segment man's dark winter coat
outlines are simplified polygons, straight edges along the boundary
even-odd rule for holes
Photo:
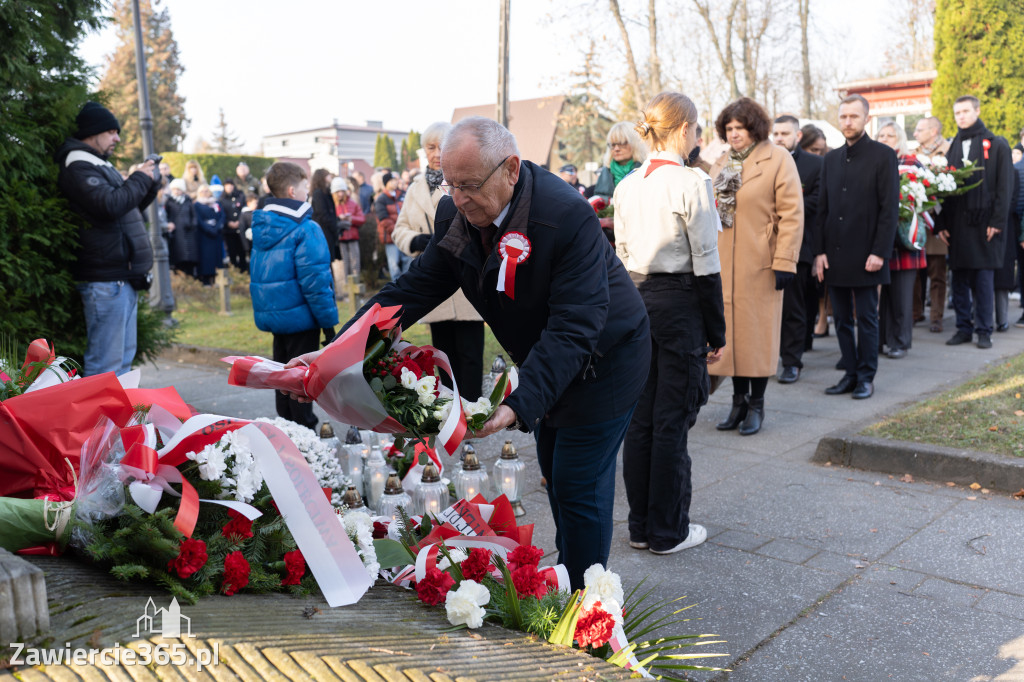
[[[153,264],[152,247],[141,212],[155,199],[159,186],[152,176],[137,171],[124,180],[118,171],[91,147],[76,139],[68,138],[54,155],[60,167],[58,185],[61,192],[69,201],[73,210],[84,218],[89,225],[80,231],[80,244],[72,270],[73,277],[80,281],[129,281],[145,278]]]
[[[401,278],[388,285],[362,308],[360,315],[373,303],[403,306],[402,325],[408,327],[460,288],[519,367],[519,387],[505,402],[531,432],[546,415],[548,427],[585,425],[623,416],[635,404],[645,383],[650,361],[649,325],[645,307],[632,281],[602,232],[595,213],[579,193],[561,179],[530,162],[523,161],[507,217],[496,231],[490,256],[485,254],[479,229],[469,224],[447,196],[441,199],[435,218],[435,231],[428,246]],[[512,230],[524,234],[531,243],[528,259],[518,265],[515,277],[515,300],[495,289],[501,260],[498,245],[502,235]]]
[[[820,190],[820,178],[824,159],[818,155],[803,151],[797,143],[792,155],[796,164],[802,187],[804,206],[804,229],[802,242],[798,260],[802,263],[812,263],[814,258],[814,233],[813,226],[817,216],[818,205]]]
[[[1009,146],[1003,138],[990,132],[979,119],[974,125],[965,130],[959,130],[950,147],[947,157],[951,166],[962,168],[969,159],[984,168],[972,176],[972,183],[982,178],[982,184],[964,194],[946,198],[937,219],[936,229],[949,231],[949,265],[950,269],[997,269],[1001,266],[1005,249],[1006,225],[1010,213],[1015,175]],[[962,142],[966,137],[972,140],[967,161],[962,158]],[[986,233],[989,226],[998,228],[1002,231],[989,241]],[[985,150],[984,140],[989,142],[989,150]]]
[[[896,156],[891,148],[872,140],[865,134],[856,142],[831,151],[825,156],[821,177],[817,225],[815,232],[815,255],[826,254],[829,266],[825,273],[825,283],[832,286],[864,287],[890,283],[888,260],[892,253],[897,228],[899,183]],[[868,256],[873,254],[886,260],[877,272],[868,272],[865,267]]]
[[[186,195],[182,195],[180,200],[170,196],[166,199],[165,206],[168,222],[175,224],[175,229],[168,234],[169,261],[172,266],[181,267],[187,270],[196,264],[199,259],[198,242],[198,222],[193,202]]]

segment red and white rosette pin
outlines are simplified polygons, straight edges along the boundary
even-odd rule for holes
[[[499,253],[501,257],[501,264],[498,275],[497,291],[506,293],[509,298],[515,300],[515,275],[517,265],[523,263],[528,259],[531,249],[531,243],[525,235],[519,232],[512,231],[506,233],[502,238],[499,245]]]

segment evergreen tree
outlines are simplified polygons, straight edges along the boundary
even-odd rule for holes
[[[73,213],[57,188],[58,168],[51,155],[74,130],[76,114],[87,99],[88,68],[74,51],[77,44],[90,31],[101,26],[102,0],[23,0],[19,2],[0,2],[0,24],[3,28],[3,48],[0,52],[0,121],[3,143],[0,147],[0,299],[5,307],[0,319],[0,336],[20,346],[19,353],[34,338],[44,338],[53,343],[58,354],[81,359],[86,340],[84,314],[70,274],[81,219]],[[167,333],[158,331],[161,319],[140,301],[139,318],[139,360],[151,356],[154,350],[167,343]]]
[[[408,143],[408,138],[402,140],[400,152],[400,165],[403,171],[408,167],[410,159],[410,151]]]
[[[605,149],[607,133],[613,123],[607,115],[608,107],[599,94],[601,87],[601,72],[595,63],[596,57],[596,47],[593,39],[584,57],[582,68],[569,74],[575,81],[559,116],[559,125],[562,132],[560,139],[560,155],[567,161],[581,168],[588,162],[600,162]]]
[[[1024,122],[1024,52],[1024,19],[1019,0],[938,0],[936,4],[935,37],[935,61],[938,74],[933,84],[932,99],[933,113],[943,121],[944,130],[951,136],[957,130],[952,111],[956,98],[963,95],[973,95],[981,101],[982,119],[990,130],[1014,141]]]
[[[151,0],[139,0],[147,69],[147,80],[152,118],[154,147],[157,152],[178,150],[189,122],[185,112],[185,98],[178,93],[178,79],[184,70],[179,58],[179,50],[173,35],[169,13],[166,8],[156,11]],[[106,69],[99,87],[107,96],[108,105],[122,124],[121,141],[115,153],[117,159],[129,163],[142,160],[142,143],[140,131],[133,20],[131,0],[115,0],[112,8],[116,27],[117,48],[106,59]]]
[[[213,142],[213,151],[217,153],[226,154],[236,153],[241,150],[242,143],[234,132],[229,129],[224,114],[222,106],[219,110],[219,115],[217,127],[215,128]]]
[[[383,133],[378,133],[375,144],[374,161],[375,168],[380,168],[384,167],[393,170],[399,170],[398,165],[398,159],[395,146],[394,141],[390,136]]]
[[[418,156],[417,152],[422,146],[420,133],[410,130],[407,140],[403,142],[403,147],[408,149],[408,163],[404,162],[403,163],[403,170],[408,167],[409,163],[414,163],[418,161]]]

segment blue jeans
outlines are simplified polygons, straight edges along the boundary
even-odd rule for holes
[[[399,276],[407,272],[412,262],[412,257],[405,254],[394,244],[386,244],[385,247],[389,271],[392,281],[397,280]]]
[[[627,413],[615,419],[582,426],[554,428],[542,422],[535,432],[539,465],[547,483],[548,496],[556,526],[556,545],[559,551],[558,561],[566,566],[573,590],[583,588],[583,574],[595,562],[606,566],[610,551],[612,532],[612,516],[616,478],[616,457],[633,413],[631,408]]]
[[[87,331],[87,346],[84,358],[83,375],[88,376],[114,371],[119,375],[129,371],[137,349],[137,291],[127,282],[77,282],[76,287],[82,297]]]
[[[994,270],[953,269],[952,274],[952,292],[957,331],[971,337],[975,334],[991,336],[993,329],[994,287]]]

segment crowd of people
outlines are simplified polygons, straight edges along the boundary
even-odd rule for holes
[[[75,275],[85,308],[89,339],[84,373],[127,370],[134,354],[136,291],[146,288],[152,258],[140,210],[167,191],[161,210],[174,268],[206,283],[223,260],[250,272],[256,326],[273,334],[274,359],[292,366],[311,361],[337,331],[337,277],[359,273],[359,227],[373,214],[392,282],[364,304],[402,305],[402,325],[427,321],[436,347],[449,354],[464,398],[480,395],[484,321],[520,369],[520,383],[477,434],[481,438],[506,428],[533,433],[557,531],[559,557],[577,588],[586,568],[609,557],[616,455],[621,444],[629,508],[629,545],[661,555],[703,543],[707,530],[691,521],[688,431],[719,381],[731,378],[732,406],[716,428],[749,436],[762,430],[768,381],[799,381],[803,355],[833,324],[841,352],[839,380],[824,393],[870,399],[880,355],[899,360],[911,349],[914,324],[929,316],[929,332],[942,333],[949,274],[956,331],[945,343],[992,348],[992,334],[1010,329],[1009,291],[1022,285],[1013,273],[1024,260],[1024,160],[982,122],[977,98],[961,96],[952,109],[959,130],[947,141],[936,117],[917,122],[914,154],[900,125],[886,123],[869,137],[870,103],[857,94],[841,100],[837,122],[845,143],[830,151],[822,131],[785,114],[773,118],[753,99],[742,98],[723,108],[713,125],[724,151],[703,159],[696,106],[682,93],[665,91],[646,104],[638,122],[612,125],[603,166],[593,187],[583,186],[571,164],[554,173],[521,157],[513,134],[482,116],[429,126],[422,137],[427,164],[422,174],[381,168],[368,181],[358,172],[347,179],[277,161],[258,183],[241,163],[233,179],[206,182],[197,163],[174,180],[150,158],[123,178],[106,160],[118,142],[119,124],[111,112],[91,102],[81,110],[75,135],[58,151],[61,190],[87,221]],[[898,237],[902,170],[933,165],[981,168],[974,187],[943,200],[923,249],[907,245]],[[308,403],[277,395],[278,414],[308,426],[317,422]],[[587,196],[612,202],[615,228],[606,236]]]

